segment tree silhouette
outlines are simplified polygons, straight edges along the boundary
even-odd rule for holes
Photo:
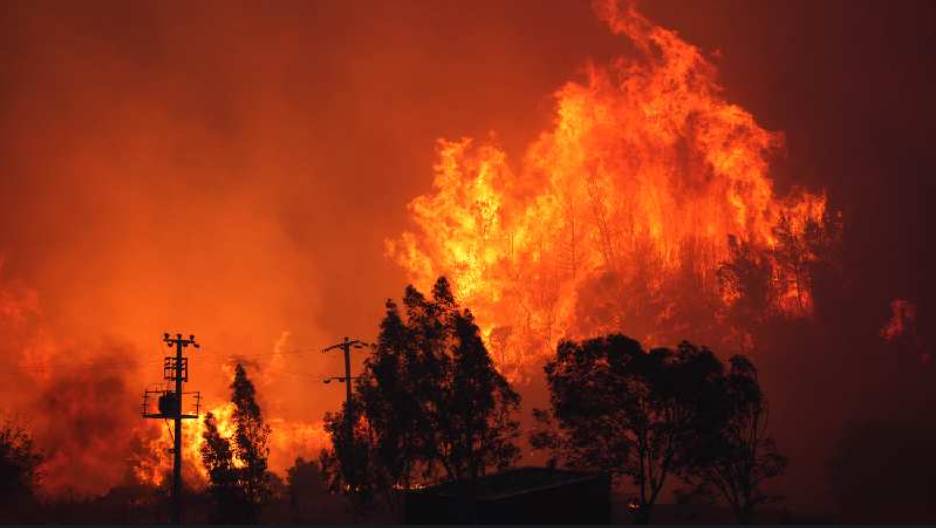
[[[469,310],[460,308],[445,277],[437,279],[430,300],[412,286],[407,287],[403,300],[405,315],[393,301],[388,301],[375,353],[367,359],[357,384],[353,401],[359,402],[361,416],[354,419],[363,426],[355,427],[355,438],[342,438],[340,423],[343,415],[329,415],[334,451],[325,455],[339,460],[331,466],[350,472],[344,478],[352,477],[386,491],[396,487],[408,488],[415,483],[428,483],[448,479],[464,482],[467,495],[471,493],[471,483],[491,469],[509,466],[519,456],[515,442],[519,424],[511,418],[519,405],[519,398],[502,375],[497,372],[480,336],[480,332]],[[345,464],[345,452],[356,458],[353,464]],[[349,445],[360,445],[361,449],[349,451]]]
[[[0,515],[0,519],[9,520],[6,516],[22,510],[32,504],[35,498],[35,491],[39,481],[39,467],[43,459],[41,455],[35,448],[31,437],[26,430],[9,421],[5,421],[0,427],[0,507],[0,511],[6,512],[6,515]]]
[[[323,453],[321,461],[332,489],[349,491],[361,507],[379,494],[393,506],[391,492],[393,485],[398,484],[405,489],[410,486],[423,451],[423,439],[417,432],[428,427],[426,417],[421,414],[411,370],[417,367],[416,338],[403,320],[395,303],[387,301],[387,313],[381,324],[377,347],[373,355],[368,358],[352,399],[352,413],[353,435],[349,438],[344,420],[349,411],[346,405],[340,414],[326,414],[326,429],[332,438],[333,451]]]
[[[344,404],[340,413],[326,413],[324,420],[324,428],[331,438],[332,448],[321,450],[319,462],[329,490],[336,493],[344,493],[350,497],[356,515],[371,507],[374,500],[381,492],[387,491],[386,480],[380,466],[374,463],[375,455],[377,450],[372,433],[360,411],[361,406],[356,394],[352,399],[350,406]],[[350,429],[346,420],[350,420]]]
[[[645,351],[639,342],[617,333],[604,337],[578,342],[566,340],[559,344],[556,357],[545,366],[551,397],[551,411],[537,410],[535,416],[542,426],[530,437],[534,448],[551,450],[555,459],[575,468],[603,470],[617,476],[629,476],[638,489],[636,519],[640,523],[649,523],[652,509],[667,479],[689,466],[688,449],[699,432],[710,428],[717,417],[710,414],[719,407],[711,403],[718,397],[718,378],[722,370],[721,364],[710,351],[684,342],[675,350],[661,348]]]
[[[247,502],[239,483],[238,468],[234,466],[233,453],[230,442],[219,433],[216,416],[209,412],[204,419],[205,430],[203,434],[204,442],[201,448],[202,461],[208,473],[209,481],[208,491],[216,506],[215,521],[221,523],[235,523],[243,519],[247,509]]]
[[[223,438],[218,430],[216,418],[210,413],[206,416],[202,460],[209,474],[209,490],[216,502],[218,519],[227,522],[256,522],[261,508],[271,497],[271,478],[267,464],[269,452],[268,444],[270,429],[264,422],[261,410],[256,401],[255,389],[242,365],[238,364],[235,370],[235,377],[231,386],[232,392],[234,434],[232,439]]]
[[[771,251],[778,268],[778,282],[783,291],[790,291],[794,293],[798,309],[802,312],[806,312],[810,307],[806,304],[811,286],[810,264],[815,258],[805,237],[794,229],[792,220],[787,214],[782,214],[777,225],[773,228],[773,233],[777,240],[777,246]]]
[[[755,367],[748,359],[742,356],[736,356],[731,359],[731,368],[722,381],[720,413],[721,418],[719,427],[699,436],[699,442],[691,449],[692,462],[685,474],[686,481],[703,486],[711,485],[733,510],[739,523],[752,523],[756,507],[772,499],[760,489],[763,481],[782,474],[788,460],[779,453],[773,440],[766,433],[768,417],[768,404],[759,384]]]
[[[234,444],[234,455],[243,465],[240,472],[242,484],[246,498],[255,511],[269,499],[271,493],[268,466],[270,429],[264,422],[260,408],[256,401],[255,389],[242,365],[238,364],[235,371],[235,377],[232,387],[232,401],[235,407],[232,417],[235,425]]]

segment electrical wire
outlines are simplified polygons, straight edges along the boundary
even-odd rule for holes
[[[315,349],[310,347],[282,351],[260,352],[248,354],[229,354],[225,356],[206,354],[206,358],[216,358],[223,363],[232,362],[240,360],[260,360],[280,356],[319,352]],[[319,381],[323,381],[333,376],[325,376],[320,373],[314,373],[299,371],[286,367],[276,368],[260,365],[261,371],[278,375],[283,375]],[[108,369],[112,364],[107,364],[99,358],[86,358],[88,359],[69,361],[69,369],[74,370],[81,370],[93,368],[99,369],[103,368]],[[14,369],[37,372],[47,372],[55,368],[56,359],[49,360],[48,364],[24,364],[16,365]],[[141,369],[163,364],[166,356],[133,363],[127,367]],[[201,345],[201,353],[207,352],[205,345]]]
[[[174,446],[174,434],[172,428],[169,427],[169,423],[168,419],[164,419],[164,423],[169,434],[170,438]]]

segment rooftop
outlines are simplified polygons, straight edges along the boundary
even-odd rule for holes
[[[565,470],[537,467],[521,467],[494,474],[481,477],[477,484],[477,498],[481,500],[496,500],[526,493],[564,486],[603,477],[603,473]],[[423,493],[451,497],[457,495],[455,490],[457,483],[452,481],[419,490],[419,493]]]

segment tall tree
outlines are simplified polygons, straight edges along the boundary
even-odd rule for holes
[[[607,471],[614,476],[628,476],[637,488],[637,522],[649,523],[652,510],[667,479],[683,470],[689,464],[688,448],[699,431],[712,427],[711,400],[717,397],[717,381],[722,369],[721,364],[710,351],[684,342],[675,350],[661,348],[645,351],[639,342],[619,334],[579,342],[566,340],[559,344],[556,357],[545,366],[551,397],[551,411],[537,410],[534,414],[544,427],[533,434],[531,441],[535,448],[552,450],[555,458],[572,467]]]
[[[261,508],[271,497],[271,475],[268,470],[269,441],[270,429],[264,422],[261,410],[256,400],[256,392],[242,365],[238,364],[235,370],[235,378],[231,385],[232,394],[234,434],[232,439],[222,437],[218,429],[216,417],[209,413],[205,420],[204,443],[202,447],[202,460],[209,474],[210,484],[209,488],[218,508],[219,519],[229,522],[256,522]]]
[[[361,420],[368,427],[355,429],[368,436],[369,480],[385,490],[448,479],[470,483],[491,469],[509,466],[519,454],[515,443],[519,427],[513,416],[519,405],[519,397],[494,366],[470,311],[459,306],[446,279],[438,278],[430,300],[412,286],[407,287],[403,298],[404,312],[393,301],[388,301],[375,353],[366,360],[355,390],[355,400],[361,404]],[[335,456],[340,459],[347,450],[337,443],[362,442],[354,439],[341,438],[339,427],[332,434]],[[349,467],[340,462],[336,467]]]
[[[374,462],[378,452],[372,432],[360,411],[361,407],[358,397],[354,396],[349,405],[345,403],[339,413],[326,413],[324,420],[324,428],[331,440],[332,448],[321,450],[319,462],[329,490],[336,493],[343,493],[349,496],[354,507],[354,513],[358,514],[370,507],[377,496],[387,489],[385,477],[381,467]]]
[[[270,497],[271,491],[268,467],[270,427],[264,421],[261,410],[256,400],[256,393],[254,385],[249,379],[242,365],[238,364],[235,371],[235,377],[231,387],[232,391],[232,401],[235,407],[232,417],[235,427],[233,448],[235,457],[243,464],[240,472],[243,489],[246,498],[256,512]]]
[[[722,381],[722,390],[720,398],[723,421],[711,434],[700,435],[698,444],[693,448],[690,467],[685,473],[686,480],[694,484],[712,486],[732,509],[739,523],[752,523],[756,507],[772,499],[762,489],[762,483],[766,480],[780,475],[786,467],[787,459],[778,452],[774,440],[767,435],[768,405],[759,383],[756,368],[748,359],[742,356],[736,356],[731,359],[731,368]]]
[[[776,247],[771,251],[772,257],[777,266],[777,284],[782,293],[794,296],[795,306],[800,313],[808,313],[811,309],[809,293],[811,289],[811,276],[809,272],[811,264],[816,258],[804,234],[794,228],[792,217],[783,213],[774,229],[773,233],[777,240]]]
[[[209,411],[204,420],[205,429],[203,433],[204,442],[201,448],[202,462],[207,471],[209,479],[208,491],[216,507],[214,521],[221,523],[234,523],[244,519],[247,502],[244,497],[243,491],[239,484],[239,469],[234,465],[233,452],[230,441],[222,436],[218,428],[217,418]]]

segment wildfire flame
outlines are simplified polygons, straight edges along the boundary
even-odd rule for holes
[[[826,196],[797,190],[785,197],[777,196],[768,170],[771,157],[783,146],[782,134],[764,130],[748,111],[723,99],[714,67],[697,48],[681,40],[673,31],[654,25],[631,7],[610,1],[597,4],[596,11],[614,33],[628,37],[638,49],[637,58],[620,58],[605,66],[589,65],[584,82],[569,81],[556,92],[554,123],[529,146],[518,167],[509,163],[507,153],[490,141],[439,139],[433,191],[408,204],[415,229],[387,242],[388,254],[402,266],[416,284],[426,288],[439,274],[450,277],[461,300],[473,309],[502,369],[511,370],[547,353],[561,337],[625,327],[652,337],[669,308],[653,309],[646,324],[600,313],[602,303],[639,305],[647,296],[657,294],[689,272],[704,290],[717,291],[716,269],[729,255],[729,235],[758,249],[776,247],[775,227],[786,221],[793,235],[802,235],[808,221],[821,222],[826,208]],[[812,308],[808,286],[787,281],[774,269],[775,282],[782,285],[776,308],[793,316],[807,315]],[[728,305],[733,300],[726,294],[720,303]]]
[[[881,337],[887,341],[893,342],[909,334],[914,334],[913,327],[916,321],[916,308],[914,304],[904,299],[894,299],[890,304],[892,315],[890,319],[880,331]]]
[[[271,428],[269,468],[275,473],[284,475],[299,453],[315,453],[320,449],[328,445],[329,439],[320,422],[315,424],[275,417],[266,419]],[[167,422],[159,437],[152,440],[147,447],[147,452],[161,455],[138,461],[133,471],[138,481],[158,486],[171,474],[172,464],[171,449],[173,445],[171,423]],[[203,420],[204,414],[200,419],[183,423],[183,466],[187,485],[198,487],[204,486],[208,481],[208,474],[202,462],[201,450],[204,443],[205,424]],[[235,407],[231,401],[212,406],[209,411],[214,415],[219,432],[223,438],[233,439],[236,427],[233,418]],[[238,468],[242,462],[235,457],[234,463]]]

